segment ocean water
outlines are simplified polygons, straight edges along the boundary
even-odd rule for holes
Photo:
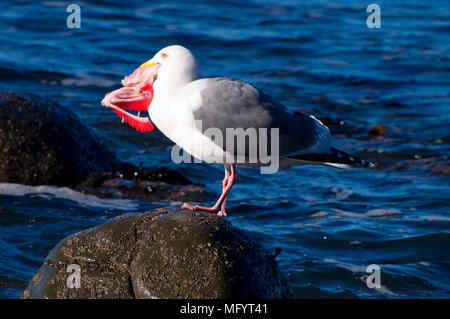
[[[450,104],[450,6],[448,1],[377,1],[381,8],[381,29],[369,29],[366,25],[368,3],[360,1],[302,1],[286,0],[240,1],[134,1],[77,1],[81,8],[81,29],[67,29],[66,1],[0,1],[0,90],[37,94],[56,101],[77,115],[100,135],[124,161],[175,168],[193,181],[205,184],[207,189],[219,193],[223,174],[222,166],[202,164],[175,165],[170,158],[171,142],[158,133],[142,134],[121,123],[117,116],[100,105],[104,94],[120,86],[120,80],[166,45],[181,44],[191,49],[200,61],[202,76],[223,75],[248,81],[265,90],[293,110],[300,109],[323,119],[334,136],[333,146],[378,163],[377,168],[341,170],[308,165],[289,168],[272,175],[262,175],[256,169],[239,169],[240,177],[228,200],[228,220],[270,250],[283,249],[277,260],[296,298],[348,297],[353,298],[450,298],[450,170],[449,163],[450,139],[449,126]],[[9,283],[0,289],[0,298],[17,298],[52,248],[67,235],[101,223],[117,215],[181,203],[97,199],[66,188],[0,184],[0,281]],[[371,264],[379,265],[381,272],[381,289],[368,288],[366,267]],[[385,135],[368,133],[378,125],[384,125]]]

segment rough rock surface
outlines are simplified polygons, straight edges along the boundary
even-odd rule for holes
[[[77,233],[63,240],[53,249],[24,292],[21,298],[283,298],[291,296],[286,283],[277,266],[274,255],[270,255],[258,244],[249,239],[225,220],[211,214],[189,212],[189,211],[157,209],[153,211],[135,215],[129,214],[117,217],[100,226]],[[67,267],[71,264],[78,264],[81,269],[81,288],[68,288],[67,283],[68,274]]]
[[[23,98],[8,94],[0,94],[0,182],[18,183],[32,185],[48,184],[53,185],[75,185],[85,180],[90,173],[94,172],[115,171],[123,168],[123,163],[119,162],[111,151],[96,138],[87,126],[83,125],[76,116],[59,105],[54,103],[42,102],[36,97]]]

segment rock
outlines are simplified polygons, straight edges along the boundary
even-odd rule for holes
[[[372,135],[385,135],[386,133],[386,127],[383,125],[379,124],[369,130],[368,133]]]
[[[122,179],[123,178],[113,178],[105,181],[101,186],[93,188],[76,188],[76,189],[88,194],[94,195],[101,198],[120,198],[144,201],[156,201],[167,200],[183,202],[203,202],[215,197],[211,192],[206,192],[203,185],[196,184],[182,185],[172,185],[164,182],[150,181],[141,181],[137,183]]]
[[[153,182],[157,181],[173,185],[189,185],[193,183],[178,172],[165,167],[155,168],[157,167],[149,168],[138,168],[133,165],[127,164],[131,166],[121,172],[112,173],[114,172],[105,172],[101,173],[99,172],[91,173],[86,180],[79,184],[78,187],[98,187],[107,184],[111,186],[115,186],[113,180],[118,178],[122,180],[132,180],[134,184],[141,184],[148,181]]]
[[[114,171],[126,168],[130,169],[129,165],[125,167],[106,146],[102,144],[87,126],[83,125],[75,115],[57,104],[41,101],[34,96],[24,98],[2,93],[0,97],[0,166],[0,182],[18,183],[32,185],[48,184],[66,186],[75,185],[85,180],[90,173],[95,172]]]
[[[166,167],[162,167],[163,168],[140,169],[134,177],[134,179],[140,182],[145,181],[157,181],[167,183],[173,185],[188,185],[193,183],[186,178],[182,176],[179,172],[171,170]]]
[[[86,180],[78,185],[76,189],[83,192],[103,198],[123,198],[147,201],[154,201],[167,200],[200,202],[205,201],[214,197],[212,193],[206,192],[203,184],[194,184],[189,180],[176,171],[168,169],[166,166],[161,168],[135,169],[133,173],[129,174],[128,179],[120,173],[115,174],[111,172],[90,174]]]
[[[100,226],[77,233],[64,239],[53,249],[24,292],[21,298],[198,298],[280,298],[291,297],[288,287],[277,266],[274,255],[270,255],[258,244],[251,240],[227,221],[212,214],[196,213],[188,211],[158,209],[153,211],[135,215],[129,214],[117,217]],[[69,264],[77,264],[81,268],[81,288],[68,288],[67,279],[71,274],[66,271]]]

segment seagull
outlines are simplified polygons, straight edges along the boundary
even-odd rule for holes
[[[202,162],[224,165],[225,174],[222,183],[222,192],[216,203],[211,207],[206,207],[184,203],[182,208],[190,210],[214,213],[221,217],[227,216],[226,209],[227,197],[238,176],[236,166],[267,168],[271,164],[270,160],[277,161],[281,168],[303,164],[312,164],[340,168],[346,168],[352,166],[373,167],[372,163],[331,147],[331,137],[329,129],[313,116],[302,112],[292,112],[265,92],[246,82],[226,77],[199,78],[199,65],[191,51],[181,45],[173,45],[162,49],[146,62],[140,65],[133,73],[122,80],[123,87],[107,94],[101,103],[111,109],[124,121],[142,133],[150,132],[156,127],[181,149]],[[149,117],[141,116],[141,112],[148,113]],[[266,152],[270,145],[272,153]],[[235,144],[245,145],[239,148]],[[228,132],[234,133],[230,138]]]

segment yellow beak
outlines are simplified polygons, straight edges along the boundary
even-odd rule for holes
[[[148,61],[140,65],[139,68],[144,67],[150,67],[154,65],[159,64],[157,63],[151,62],[151,60],[148,60]]]

